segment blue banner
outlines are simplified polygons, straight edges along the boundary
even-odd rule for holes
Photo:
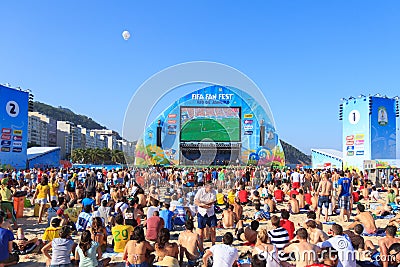
[[[0,122],[1,120],[0,129],[0,168],[13,168],[22,169],[26,168],[27,157],[28,121],[28,102],[29,94],[26,92],[6,87],[0,85]]]

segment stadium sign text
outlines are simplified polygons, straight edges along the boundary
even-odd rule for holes
[[[232,100],[234,94],[204,94],[206,95],[198,94],[192,94],[192,99],[195,100]]]

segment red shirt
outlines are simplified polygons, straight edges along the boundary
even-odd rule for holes
[[[358,202],[359,200],[359,194],[357,192],[353,192],[352,194],[354,202]]]
[[[290,196],[289,194],[290,198],[293,194],[295,195],[299,195],[299,192],[298,191],[293,189],[293,190],[290,191]]]
[[[312,200],[311,199],[312,197],[310,193],[306,193],[305,195],[304,193],[305,201],[308,205],[312,205]]]
[[[274,191],[274,196],[277,202],[283,202],[284,198],[284,192],[282,190],[278,189]]]
[[[158,234],[160,231],[164,226],[164,222],[162,218],[158,216],[153,216],[148,219],[147,218],[146,229],[147,227],[146,234],[146,239],[152,241],[156,241],[157,239]]]
[[[240,190],[238,194],[239,199],[241,203],[244,203],[248,202],[248,192],[245,190]]]
[[[288,231],[290,240],[292,240],[294,237],[294,233],[295,229],[294,224],[292,221],[285,219],[281,219],[280,222],[280,226],[284,228]]]

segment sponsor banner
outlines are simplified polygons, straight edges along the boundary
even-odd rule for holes
[[[168,129],[170,130],[174,130],[178,127],[175,125],[168,125]]]
[[[3,134],[1,136],[2,141],[3,140],[11,140],[11,135]]]
[[[176,120],[168,120],[168,122],[167,120],[168,124],[176,124]]]
[[[9,128],[2,128],[2,134],[11,134],[11,129]]]
[[[252,124],[253,122],[253,120],[246,120],[248,119],[244,120],[244,124]]]
[[[348,151],[347,154],[347,156],[354,156],[354,151]]]
[[[16,153],[22,152],[22,147],[13,147],[12,152],[18,152]]]
[[[7,140],[2,140],[1,142],[1,146],[11,146],[11,141]]]
[[[1,152],[10,152],[10,147],[2,147],[1,150]]]
[[[253,135],[253,131],[244,131],[244,135]]]
[[[349,141],[354,140],[354,135],[349,135],[351,136],[346,136],[346,140]]]
[[[18,135],[18,136],[22,135],[23,131],[21,130],[14,130],[13,133],[14,135]]]
[[[354,145],[354,141],[346,141],[346,146],[353,146]]]
[[[364,140],[365,135],[363,134],[356,134],[355,136],[355,140]]]
[[[364,155],[364,151],[356,151],[356,155]]]
[[[252,131],[254,129],[253,125],[244,125],[244,130],[247,131]]]
[[[253,118],[253,114],[244,114],[244,118],[249,119],[249,118]]]
[[[177,114],[168,114],[168,118],[176,118],[177,116]]]
[[[13,147],[22,147],[22,142],[20,141],[14,141],[13,143]]]
[[[354,150],[354,146],[347,146],[347,149],[345,150],[349,151],[353,151]]]
[[[16,141],[22,141],[22,136],[13,136],[13,140]]]
[[[355,143],[357,145],[364,145],[364,140],[356,140]]]
[[[176,135],[176,131],[168,131],[168,134],[171,135]]]

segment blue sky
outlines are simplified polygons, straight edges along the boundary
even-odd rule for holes
[[[309,153],[312,147],[341,149],[341,123],[338,119],[339,98],[379,93],[391,96],[400,95],[399,84],[400,62],[400,1],[390,1],[224,1],[94,1],[0,1],[0,8],[0,82],[32,89],[36,100],[56,106],[61,105],[81,114],[85,114],[111,129],[121,132],[125,110],[133,93],[149,77],[159,71],[174,64],[196,60],[214,61],[227,64],[247,74],[263,91],[274,115],[278,131],[282,139]],[[124,41],[120,34],[126,29],[133,35],[129,41]]]

